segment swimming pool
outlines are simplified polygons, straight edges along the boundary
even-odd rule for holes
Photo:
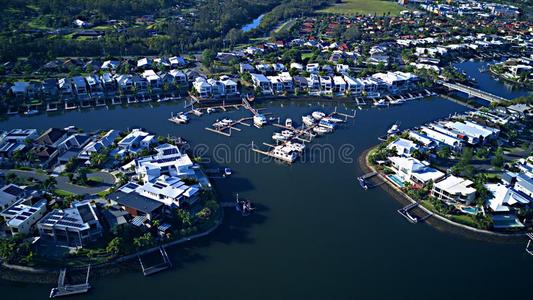
[[[493,221],[493,227],[496,228],[521,228],[525,225],[521,223],[516,216],[512,215],[495,215],[492,217]]]
[[[393,174],[394,175],[387,175],[387,178],[391,181],[396,185],[401,188],[405,187],[405,184],[398,176]]]
[[[467,214],[476,215],[478,214],[479,210],[477,207],[474,207],[462,206],[458,209],[462,212]]]

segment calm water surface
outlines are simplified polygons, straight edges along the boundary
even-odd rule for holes
[[[236,172],[231,178],[213,181],[221,198],[231,201],[236,193],[254,201],[259,208],[256,214],[244,219],[229,209],[223,226],[207,238],[174,248],[169,254],[175,266],[172,270],[146,278],[138,271],[92,280],[93,290],[77,299],[287,299],[483,299],[522,299],[530,293],[531,274],[533,258],[525,253],[523,244],[495,244],[467,239],[453,234],[440,232],[425,224],[410,224],[395,212],[401,206],[379,189],[363,191],[354,178],[361,174],[356,159],[363,150],[377,143],[377,139],[395,122],[401,122],[401,128],[407,128],[457,112],[465,111],[464,107],[442,99],[417,101],[396,107],[358,111],[356,119],[343,126],[333,134],[317,139],[315,143],[330,144],[336,147],[346,144],[355,146],[351,161],[297,163],[287,167],[275,162],[259,163],[238,162],[233,154],[222,165],[231,167]],[[182,103],[151,108],[145,107],[68,113],[56,116],[14,117],[0,124],[3,129],[20,127],[44,129],[53,126],[61,127],[75,125],[87,130],[106,128],[124,129],[139,126],[163,135],[171,134],[185,137],[195,145],[204,144],[211,149],[218,144],[228,145],[230,149],[242,144],[269,142],[273,127],[259,129],[248,127],[228,138],[203,130],[218,118],[226,117],[237,118],[248,114],[244,111],[215,114],[192,119],[188,126],[176,126],[167,121],[170,111],[180,111]],[[4,282],[0,284],[1,299],[46,299],[51,286],[44,285],[14,284]],[[333,107],[314,104],[273,102],[267,106],[269,111],[301,123],[301,116],[319,108],[331,112]]]

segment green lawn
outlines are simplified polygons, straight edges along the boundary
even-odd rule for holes
[[[54,190],[54,194],[58,196],[59,197],[75,196],[76,194],[63,190],[59,189],[55,189],[57,190]]]
[[[345,0],[340,4],[334,5],[318,11],[323,13],[342,14],[373,14],[382,15],[390,12],[391,15],[399,15],[400,12],[407,9],[394,2],[389,1],[373,0]]]

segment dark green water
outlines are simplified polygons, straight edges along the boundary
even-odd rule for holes
[[[348,143],[356,148],[348,155],[353,161],[309,162],[285,166],[275,162],[261,163],[234,162],[238,156],[230,155],[230,161],[221,163],[236,171],[232,178],[214,181],[221,198],[232,200],[236,193],[251,199],[259,208],[256,214],[244,219],[229,209],[224,225],[209,237],[176,248],[169,253],[175,266],[172,270],[146,278],[138,271],[92,280],[93,290],[79,299],[380,299],[526,299],[530,288],[533,258],[524,252],[525,241],[520,244],[496,244],[467,239],[457,235],[438,231],[425,224],[412,225],[395,212],[401,206],[380,189],[363,191],[354,178],[360,174],[356,160],[361,151],[377,143],[377,138],[398,120],[404,129],[457,112],[465,108],[441,98],[414,102],[396,107],[358,111],[356,119],[330,135],[316,140],[315,144],[330,144],[337,148]],[[194,144],[204,144],[211,149],[218,144],[226,144],[231,149],[241,144],[269,142],[274,128],[257,129],[245,127],[231,138],[220,136],[202,129],[217,119],[227,116],[235,119],[246,112],[217,114],[193,119],[188,126],[176,126],[167,121],[170,111],[180,110],[180,105],[78,112],[72,112],[54,117],[36,116],[31,118],[15,117],[0,124],[2,128],[26,127],[30,128],[75,125],[85,129],[143,127],[162,135],[169,134],[183,136]],[[1,299],[46,299],[51,286],[13,284],[4,282],[0,284]],[[299,103],[273,103],[268,111],[293,119],[300,125],[300,115],[312,112],[317,107]],[[322,110],[331,111],[333,107],[326,107]]]

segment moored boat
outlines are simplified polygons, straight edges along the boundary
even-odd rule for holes
[[[314,111],[312,114],[312,116],[314,119],[319,120],[325,117],[325,113],[318,111]]]
[[[311,127],[309,126],[313,126],[315,125],[315,121],[313,117],[309,115],[307,115],[302,117],[302,121],[305,125]]]

